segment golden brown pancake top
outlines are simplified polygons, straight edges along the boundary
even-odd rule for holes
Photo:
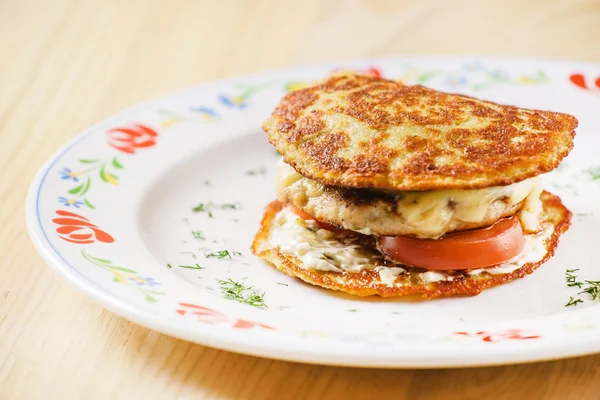
[[[467,96],[440,92],[419,85],[409,86],[396,81],[349,73],[332,76],[317,85],[292,92],[284,97],[263,126],[270,140],[288,163],[303,175],[329,185],[399,190],[464,189],[507,185],[553,170],[572,149],[577,119],[565,113],[525,109],[480,100]]]

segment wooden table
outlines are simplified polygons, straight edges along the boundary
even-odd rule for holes
[[[32,246],[25,227],[24,198],[29,184],[40,165],[66,141],[91,124],[130,105],[165,92],[227,76],[301,64],[389,55],[418,54],[479,54],[548,57],[600,61],[600,2],[593,0],[482,1],[388,0],[352,1],[266,1],[52,0],[0,0],[0,399],[151,398],[321,398],[468,399],[499,398],[600,399],[600,356],[518,366],[453,370],[370,370],[314,366],[267,360],[215,350],[158,334],[108,313],[61,280],[43,262]]]

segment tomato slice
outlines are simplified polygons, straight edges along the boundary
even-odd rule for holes
[[[301,209],[297,207],[290,204],[291,205],[289,205],[294,213],[300,217],[305,220],[314,220],[320,228],[325,229],[331,231],[339,231],[340,229],[335,225],[324,222],[321,221],[315,218]]]
[[[449,234],[437,240],[429,239],[421,239],[399,236],[395,237],[385,236],[379,238],[379,247],[383,254],[400,263],[432,270],[462,270],[489,267],[506,261],[516,256],[523,250],[525,243],[523,232],[517,217],[513,216],[499,221],[490,227]]]

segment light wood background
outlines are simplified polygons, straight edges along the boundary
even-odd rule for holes
[[[547,57],[600,61],[600,2],[596,0],[521,0],[499,1],[474,0],[266,1],[51,0],[0,0],[0,399],[215,398],[231,399],[308,398],[480,399],[489,398],[600,399],[600,356],[528,365],[456,370],[370,370],[302,365],[232,354],[177,340],[137,326],[108,313],[66,284],[45,266],[31,244],[25,227],[24,200],[28,185],[41,164],[66,141],[91,124],[137,102],[176,89],[223,77],[285,66],[376,56],[412,54],[481,54]]]

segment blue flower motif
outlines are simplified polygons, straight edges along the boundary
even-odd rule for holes
[[[154,278],[150,277],[144,277],[138,276],[136,277],[129,277],[127,278],[128,280],[136,285],[141,286],[148,286],[152,287],[161,285],[162,284],[154,280]]]
[[[80,208],[80,206],[84,205],[84,202],[73,199],[68,199],[64,197],[60,196],[58,198],[59,203],[60,203],[68,207],[74,206],[76,208]]]
[[[208,119],[210,120],[218,118],[218,115],[215,110],[209,107],[203,106],[193,106],[190,108],[192,112],[200,114],[200,116],[204,119]]]
[[[218,98],[219,101],[226,106],[231,108],[244,109],[248,106],[243,97],[239,96],[232,96],[220,95]]]
[[[463,76],[454,75],[447,78],[444,82],[444,84],[449,85],[454,87],[463,86],[467,84],[468,82],[467,77]]]
[[[505,71],[497,69],[497,70],[492,71],[491,75],[494,79],[499,80],[508,80],[509,78],[508,74]]]
[[[60,176],[61,174],[61,179],[66,180],[72,180],[76,182],[79,180],[77,176],[77,173],[73,172],[70,168],[63,168],[63,170],[59,171]]]
[[[477,62],[469,62],[465,64],[464,64],[463,68],[468,71],[483,71],[484,69],[483,65],[481,63]]]

